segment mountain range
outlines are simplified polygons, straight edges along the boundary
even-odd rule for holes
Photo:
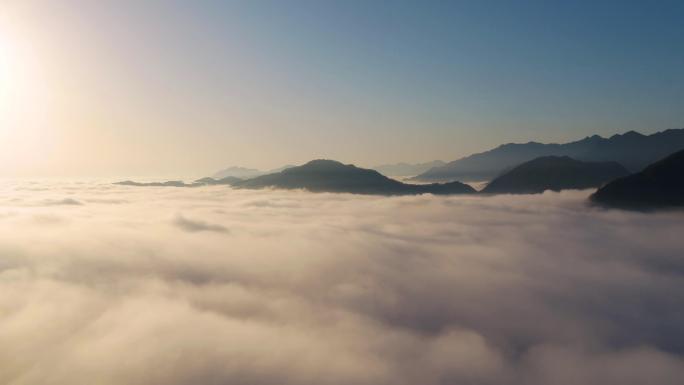
[[[508,193],[538,193],[548,190],[578,189],[601,187],[591,198],[595,203],[618,207],[662,207],[684,205],[684,137],[684,129],[673,129],[646,136],[632,131],[605,139],[596,135],[579,141],[563,144],[545,144],[533,142],[525,144],[506,144],[486,152],[472,155],[457,161],[433,168],[425,173],[436,179],[448,179],[444,175],[460,175],[463,179],[482,178],[496,174],[500,175],[487,184],[482,192],[487,194]],[[222,171],[214,176],[200,179],[188,184],[181,181],[155,182],[146,183],[130,181],[117,182],[118,185],[161,187],[194,187],[210,185],[226,185],[243,189],[277,188],[282,189],[303,189],[314,192],[334,192],[383,195],[440,194],[471,194],[476,192],[471,186],[457,181],[446,183],[408,184],[388,177],[375,170],[361,168],[331,160],[317,159],[300,166],[287,166],[266,175],[257,170],[234,167]],[[397,164],[385,166],[399,171],[424,165]],[[572,155],[541,155],[549,152],[574,154]],[[227,175],[232,173],[244,176]]]
[[[593,202],[604,206],[628,209],[644,209],[642,210],[673,207],[684,207],[684,150],[681,150],[649,166],[640,172],[614,181],[597,190],[590,198]]]
[[[629,171],[621,165],[615,162],[587,162],[576,160],[566,156],[548,156],[537,158],[522,164],[496,178],[483,189],[483,193],[497,194],[501,193],[522,194],[528,194],[541,193],[547,190],[558,191],[569,189],[583,189],[601,186],[606,183],[620,177],[628,175]]]
[[[263,175],[248,179],[243,179],[230,176],[219,179],[209,177],[200,179],[190,184],[179,181],[145,183],[128,181],[114,183],[120,185],[142,187],[196,187],[210,185],[229,185],[234,188],[247,189],[275,188],[282,189],[302,189],[314,192],[328,192],[379,195],[413,195],[427,193],[439,195],[477,193],[471,186],[458,182],[423,184],[406,184],[385,176],[374,170],[360,168],[350,164],[346,165],[337,161],[320,159],[311,161],[301,166],[289,167],[279,172]]]
[[[486,194],[509,193],[539,193],[546,190],[581,189],[608,183],[591,196],[592,202],[605,206],[632,209],[645,209],[684,206],[684,149],[649,166],[641,172],[624,177],[629,172],[616,162],[584,162],[565,157],[541,157],[518,166],[489,183],[482,193]],[[301,166],[292,167],[279,172],[248,179],[229,177],[218,179],[206,177],[189,184],[179,181],[145,183],[130,181],[117,182],[118,185],[152,187],[197,187],[209,185],[228,185],[240,189],[259,189],[266,188],[289,189],[302,189],[314,192],[330,192],[381,195],[413,195],[427,193],[439,195],[477,193],[471,186],[459,182],[422,184],[407,184],[387,177],[374,170],[360,168],[330,160],[313,160]]]
[[[546,156],[568,156],[577,160],[597,162],[614,161],[619,163],[625,167],[631,172],[638,172],[648,165],[684,147],[684,129],[671,129],[649,135],[644,135],[634,131],[616,135],[606,138],[596,135],[588,137],[578,141],[561,144],[546,144],[535,142],[521,144],[511,143],[502,145],[488,151],[471,155],[431,169],[411,179],[426,182],[456,180],[465,181],[490,180],[496,177],[518,165],[536,158]]]

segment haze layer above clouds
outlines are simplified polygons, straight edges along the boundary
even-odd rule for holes
[[[613,384],[677,384],[684,378],[684,239],[684,215],[677,213],[644,214],[597,210],[584,205],[588,191],[512,197],[442,197],[426,196],[393,198],[277,191],[236,191],[221,187],[188,189],[123,187],[100,183],[25,183],[3,184],[0,199],[0,383],[7,384],[301,384]]]

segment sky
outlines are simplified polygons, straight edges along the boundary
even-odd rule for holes
[[[0,177],[204,176],[231,165],[268,169],[324,157],[364,166],[405,161],[451,160],[507,142],[563,142],[598,133],[605,136],[632,130],[648,133],[684,126],[684,4],[680,1],[270,1],[64,1],[6,0],[0,4]]]

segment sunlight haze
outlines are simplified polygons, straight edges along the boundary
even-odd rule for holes
[[[217,1],[182,2],[132,1],[61,1],[11,0],[0,3],[0,130],[2,161],[0,172],[6,176],[201,176],[230,165],[268,169],[325,157],[365,166],[402,161],[452,160],[505,142],[568,141],[595,134],[610,135],[634,129],[644,134],[682,126],[684,111],[682,107],[684,52],[671,46],[684,38],[677,13],[664,6],[622,1],[619,8],[591,3],[592,17],[584,15],[587,4],[569,3],[553,7],[533,2],[456,2],[430,3],[358,1],[341,2]]]

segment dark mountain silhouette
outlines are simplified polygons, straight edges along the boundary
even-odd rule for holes
[[[635,172],[679,149],[684,147],[684,129],[672,129],[646,136],[633,131],[607,138],[596,135],[574,142],[562,144],[547,144],[532,142],[521,144],[505,144],[488,151],[471,155],[449,163],[443,166],[433,168],[413,179],[419,181],[469,180],[490,180],[515,166],[536,158],[544,156],[568,156],[578,160],[595,162],[614,161],[626,167],[631,172]]]
[[[439,184],[416,185],[403,183],[387,177],[374,170],[359,168],[353,165],[345,165],[339,162],[330,160],[313,160],[301,166],[289,168],[278,173],[270,174],[243,181],[234,186],[240,188],[264,188],[269,187],[287,189],[304,189],[314,192],[337,192],[361,194],[388,195],[406,195],[427,193],[440,194],[463,194],[476,192],[473,188],[465,184],[458,182]]]
[[[520,194],[541,193],[547,190],[558,191],[568,189],[582,189],[598,187],[617,178],[628,175],[629,171],[616,162],[585,162],[576,160],[569,157],[546,156],[537,158],[520,165],[493,180],[481,191],[485,193],[505,193]]]
[[[374,170],[359,168],[353,165],[345,165],[339,162],[330,160],[313,160],[301,166],[291,167],[279,172],[260,176],[250,179],[242,179],[234,177],[227,177],[220,179],[216,179],[208,177],[200,179],[191,184],[186,184],[180,181],[142,183],[129,181],[115,183],[120,185],[150,187],[194,187],[210,185],[228,185],[238,188],[252,189],[269,188],[294,189],[303,189],[315,192],[332,192],[379,195],[410,195],[428,193],[443,195],[450,194],[464,194],[477,192],[470,186],[459,182],[454,182],[442,184],[437,183],[421,185],[406,184],[387,177]]]
[[[440,160],[437,160],[429,162],[416,164],[402,163],[379,165],[372,168],[384,175],[389,176],[404,177],[415,176],[425,172],[434,167],[440,167],[446,164],[446,163]]]
[[[681,150],[655,163],[638,173],[618,179],[606,185],[593,194],[590,199],[595,203],[610,207],[643,210],[672,207],[684,207],[684,150]]]
[[[213,175],[213,179],[220,180],[224,179],[228,177],[233,177],[243,179],[247,179],[252,178],[263,175],[272,173],[276,173],[288,168],[295,167],[292,165],[287,165],[282,167],[268,171],[264,171],[260,170],[241,167],[230,167],[222,170],[218,172]]]

